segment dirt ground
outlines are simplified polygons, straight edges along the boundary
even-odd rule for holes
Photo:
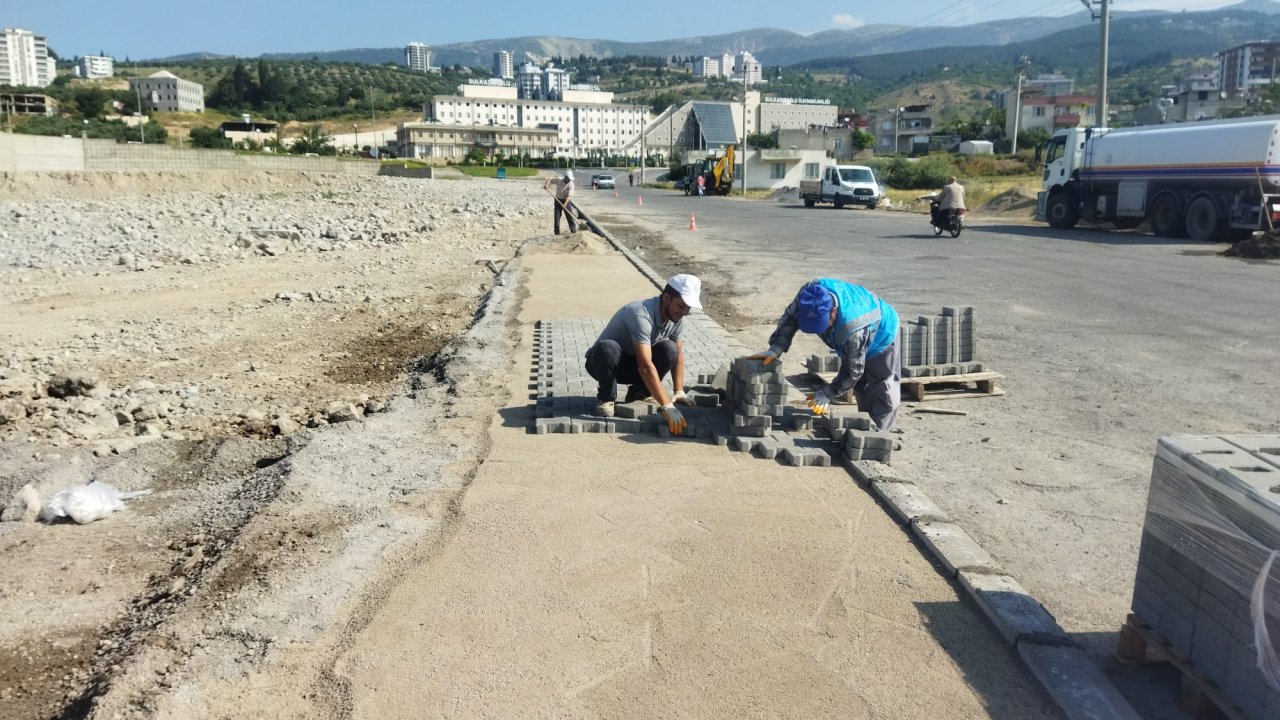
[[[524,242],[548,235],[540,185],[530,182],[497,190],[540,212],[491,214],[464,224],[443,218],[435,231],[392,242],[345,243],[326,252],[243,253],[201,264],[165,264],[142,272],[115,265],[0,267],[0,399],[10,409],[0,415],[0,501],[12,510],[17,489],[30,484],[46,502],[56,489],[95,480],[126,490],[151,490],[103,523],[0,522],[0,719],[86,716],[112,686],[137,689],[113,714],[147,716],[149,690],[166,687],[168,660],[158,661],[147,683],[123,680],[140,655],[167,649],[167,638],[152,631],[186,606],[191,588],[202,582],[215,599],[209,617],[232,618],[240,592],[276,587],[281,567],[298,572],[325,564],[364,562],[414,527],[378,518],[378,507],[425,502],[427,487],[464,477],[481,441],[471,429],[471,410],[455,406],[460,384],[439,359],[467,351],[456,341],[476,320],[504,265]],[[314,196],[318,179],[298,174],[235,176],[212,174],[154,176],[98,175],[0,176],[4,243],[40,242],[22,232],[21,217],[39,199],[172,203],[197,192],[215,198],[234,192]],[[375,436],[381,457],[359,459],[359,485],[338,484],[336,468],[355,458],[326,444],[311,472],[297,475],[317,428],[347,423],[346,434]],[[267,652],[272,636],[238,631],[230,623],[206,635],[205,648],[226,645],[237,662]],[[110,423],[110,409],[135,394],[168,408],[150,429],[138,416]],[[306,606],[321,615],[332,576],[318,571],[314,580],[290,588],[311,595],[292,609],[296,622]],[[90,371],[95,388],[78,397],[54,397],[48,390],[54,376]],[[340,179],[323,181],[338,214],[353,189]],[[393,457],[412,450],[419,458],[393,469]],[[448,514],[442,510],[424,514],[429,525]],[[479,403],[486,391],[478,386],[468,397]],[[414,187],[387,186],[412,198]]]

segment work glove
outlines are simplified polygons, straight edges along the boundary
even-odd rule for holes
[[[752,359],[761,360],[763,365],[767,366],[778,360],[779,355],[771,349],[762,352],[747,356],[748,359]]]
[[[687,422],[684,418],[680,410],[676,408],[673,403],[669,403],[661,407],[661,411],[665,417],[670,432],[674,435],[682,434],[687,426]]]
[[[827,410],[830,403],[831,399],[823,390],[819,390],[814,395],[807,397],[807,405],[815,414],[820,415],[824,414]]]
[[[674,392],[671,398],[672,403],[692,407],[696,405],[695,401],[689,397],[683,390]]]

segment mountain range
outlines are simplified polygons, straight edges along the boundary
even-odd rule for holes
[[[747,50],[766,66],[795,66],[815,61],[952,47],[1001,46],[1031,41],[1094,23],[1089,13],[1083,11],[1060,17],[1028,17],[949,27],[921,27],[881,24],[820,32],[809,35],[772,28],[760,28],[720,34],[644,42],[628,42],[548,36],[532,36],[474,41],[432,46],[434,64],[448,66],[489,67],[494,53],[503,49],[512,52],[518,62],[528,61],[540,63],[552,58],[641,56],[660,57],[709,55]],[[325,61],[369,63],[403,62],[403,46],[294,53],[268,53],[261,56],[270,59],[317,59]],[[1269,0],[1248,0],[1214,11],[1193,14],[1210,19],[1219,12],[1243,11],[1280,15],[1280,2]],[[1112,27],[1137,19],[1187,14],[1161,11],[1112,12]],[[218,57],[207,53],[196,53],[165,59],[172,61]]]

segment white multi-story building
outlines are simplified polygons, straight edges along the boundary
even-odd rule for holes
[[[761,82],[763,80],[762,71],[762,65],[753,56],[750,52],[744,51],[738,55],[736,67],[738,79],[742,79],[745,74],[746,81],[749,85]]]
[[[719,77],[721,74],[719,58],[712,58],[704,56],[694,61],[692,70],[695,77]]]
[[[151,111],[169,112],[201,112],[205,109],[203,91],[203,86],[197,83],[181,79],[167,71],[162,70],[143,78],[130,79],[130,91],[140,94],[143,104]]]
[[[614,153],[640,134],[649,113],[643,105],[612,104],[613,93],[565,89],[561,100],[512,96],[512,89],[480,85],[466,85],[459,88],[459,94],[454,96],[436,96],[429,106],[428,121],[445,125],[482,126],[551,129],[557,130],[555,153],[563,156],[585,157],[597,152]]]
[[[0,85],[35,87],[47,87],[56,77],[56,60],[49,56],[46,38],[24,29],[16,28],[5,28],[0,36]]]
[[[732,53],[724,52],[717,57],[720,77],[731,78],[733,74],[735,66],[734,57]]]
[[[526,99],[542,99],[542,74],[541,69],[533,63],[525,62],[520,65],[516,78],[516,85],[518,92],[518,97]]]
[[[513,56],[511,52],[503,50],[494,53],[493,68],[493,77],[503,79],[514,79],[514,67]]]
[[[78,77],[88,79],[112,77],[114,73],[114,63],[113,58],[104,56],[83,56],[76,62],[75,72]]]
[[[431,70],[431,54],[427,45],[419,42],[409,42],[405,48],[405,64],[408,69],[412,71],[425,73]]]
[[[548,65],[542,72],[542,81],[543,97],[550,99],[563,99],[566,91],[570,85],[569,72],[566,70]]]

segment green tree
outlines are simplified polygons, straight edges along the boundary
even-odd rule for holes
[[[233,69],[219,79],[209,96],[208,101],[209,106],[226,112],[237,113],[253,107],[257,97],[258,89],[252,77],[242,61],[238,61]]]
[[[874,136],[870,133],[857,128],[851,130],[850,139],[851,146],[855,152],[858,152],[874,146]]]
[[[746,140],[748,147],[763,149],[770,149],[777,148],[778,144],[776,136],[772,133],[752,133],[747,136]]]
[[[1050,132],[1046,129],[1037,127],[1022,130],[1018,134],[1018,144],[1019,148],[1025,148],[1029,149],[1047,143],[1051,136]]]
[[[102,116],[109,95],[99,87],[79,87],[74,94],[74,103],[79,116],[86,119],[96,119]]]
[[[231,141],[223,135],[219,129],[208,127],[192,127],[189,133],[189,141],[191,146],[197,148],[228,149],[232,147]]]
[[[326,135],[319,125],[308,125],[303,127],[291,146],[289,151],[295,154],[304,154],[311,153],[328,156],[336,154],[336,148],[332,145],[333,137]]]

